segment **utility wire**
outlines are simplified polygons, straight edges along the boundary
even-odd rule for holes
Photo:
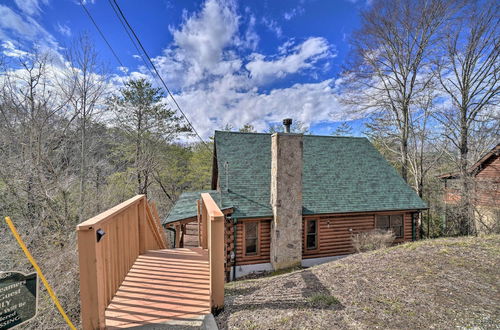
[[[86,14],[93,24],[98,31],[101,37],[107,45],[110,50],[114,56],[116,60],[120,65],[120,66],[124,67],[120,59],[97,24],[90,12],[86,7],[82,1],[82,0],[79,1]],[[128,30],[118,15],[118,13],[115,8],[112,4],[111,0],[108,0],[115,13],[119,19],[119,21],[129,37],[137,52],[145,64],[146,67],[150,73],[152,77],[156,77],[155,76],[151,69],[144,58],[142,52],[138,48]],[[124,79],[121,77],[122,83],[125,83]],[[167,98],[167,102],[170,103]]]
[[[200,140],[209,150],[213,154],[212,150],[206,142],[201,137],[195,128],[189,120],[186,115],[182,110],[156,68],[150,57],[146,51],[137,35],[131,26],[128,22],[121,9],[115,0],[116,9],[111,0],[108,0],[115,13],[130,39],[132,43],[144,62],[146,67],[149,71],[152,76],[155,76],[147,64],[149,61],[149,63],[153,68],[156,73],[156,77],[158,77],[171,98],[184,118]],[[119,64],[123,67],[125,67],[109,42],[89,11],[86,7],[82,0],[79,1],[86,14],[89,18],[112,53]],[[123,20],[134,36],[134,37],[148,60],[147,63],[144,58],[123,22]]]
[[[133,35],[156,74],[169,95],[189,125],[193,130],[197,136],[206,147],[211,150],[207,143],[202,138],[197,131],[181,108],[168,87],[159,73],[156,67],[148,54],[134,30],[129,23],[119,5],[116,0],[113,1],[120,15],[127,26]]]
[[[133,45],[136,50],[137,54],[139,55],[150,74],[155,79],[158,84],[159,86],[160,84],[158,78],[153,72],[149,64],[144,57],[143,53],[142,52],[138,47],[134,39],[130,33],[119,13],[112,1],[113,0],[108,0],[109,5],[111,6],[121,25],[125,31],[129,39]],[[172,104],[171,103],[167,97],[166,99],[169,106],[173,108]]]
[[[125,24],[119,15],[118,11],[117,10],[113,4],[112,0],[108,0],[109,3],[119,20],[128,37],[139,55],[150,73],[152,77],[156,77],[144,57],[142,53],[139,49],[131,35]]]
[[[95,27],[98,31],[100,35],[105,42],[117,61],[120,65],[120,66],[124,67],[124,66],[120,59],[106,38],[97,24],[88,10],[82,0],[80,0],[80,3],[86,14],[92,22]]]

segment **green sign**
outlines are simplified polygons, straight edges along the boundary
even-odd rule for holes
[[[19,272],[0,272],[0,330],[9,329],[25,322],[35,317],[37,309],[38,278],[36,273],[26,275]]]

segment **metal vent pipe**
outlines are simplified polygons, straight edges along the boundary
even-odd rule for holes
[[[290,133],[291,129],[292,120],[291,118],[287,118],[283,120],[284,130],[285,133]]]

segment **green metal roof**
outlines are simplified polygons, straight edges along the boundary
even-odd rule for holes
[[[185,192],[180,195],[177,201],[170,211],[166,218],[162,222],[162,224],[166,224],[177,221],[197,216],[197,206],[196,201],[201,198],[201,193],[209,193],[221,209],[225,209],[229,208],[222,205],[220,193],[214,190],[200,190],[202,191]]]
[[[303,214],[345,213],[354,212],[393,210],[424,209],[428,207],[412,189],[408,186],[397,172],[384,158],[366,138],[303,135]],[[240,218],[273,216],[270,204],[271,138],[271,134],[215,131],[215,144],[217,156],[219,183],[224,203],[232,203],[234,208],[233,217]]]
[[[215,145],[217,158],[219,182],[220,189],[223,193],[223,201],[229,204],[228,198],[233,205],[234,210],[233,216],[237,218],[259,217],[272,216],[272,212],[270,201],[271,145],[271,135],[262,133],[245,133],[221,131],[215,131]]]
[[[408,186],[397,172],[384,158],[366,138],[303,135],[303,214],[347,213],[352,212],[422,209],[428,208],[425,202]],[[272,217],[272,210],[270,204],[271,134],[215,131],[215,141],[220,191],[203,191],[183,193],[164,222],[168,223],[190,217],[196,216],[196,201],[202,192],[209,192],[222,209],[233,207],[233,218]]]
[[[322,136],[313,136],[305,135],[303,147],[303,214],[339,213],[392,210],[421,209],[427,208],[426,204],[402,178],[393,166],[389,164],[386,160],[366,138]]]

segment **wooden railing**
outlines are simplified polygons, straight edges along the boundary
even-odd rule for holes
[[[138,195],[82,223],[77,226],[80,275],[80,293],[82,324],[84,329],[105,329],[105,310],[138,256],[148,250],[167,248],[166,238],[162,230],[155,205],[150,205],[144,195]]]
[[[210,287],[211,309],[221,309],[224,304],[224,263],[225,259],[224,252],[224,215],[210,195],[207,193],[201,193],[201,199],[198,203],[198,208],[199,230],[201,234],[201,240],[200,244],[203,249],[208,249],[209,254],[210,276]]]

